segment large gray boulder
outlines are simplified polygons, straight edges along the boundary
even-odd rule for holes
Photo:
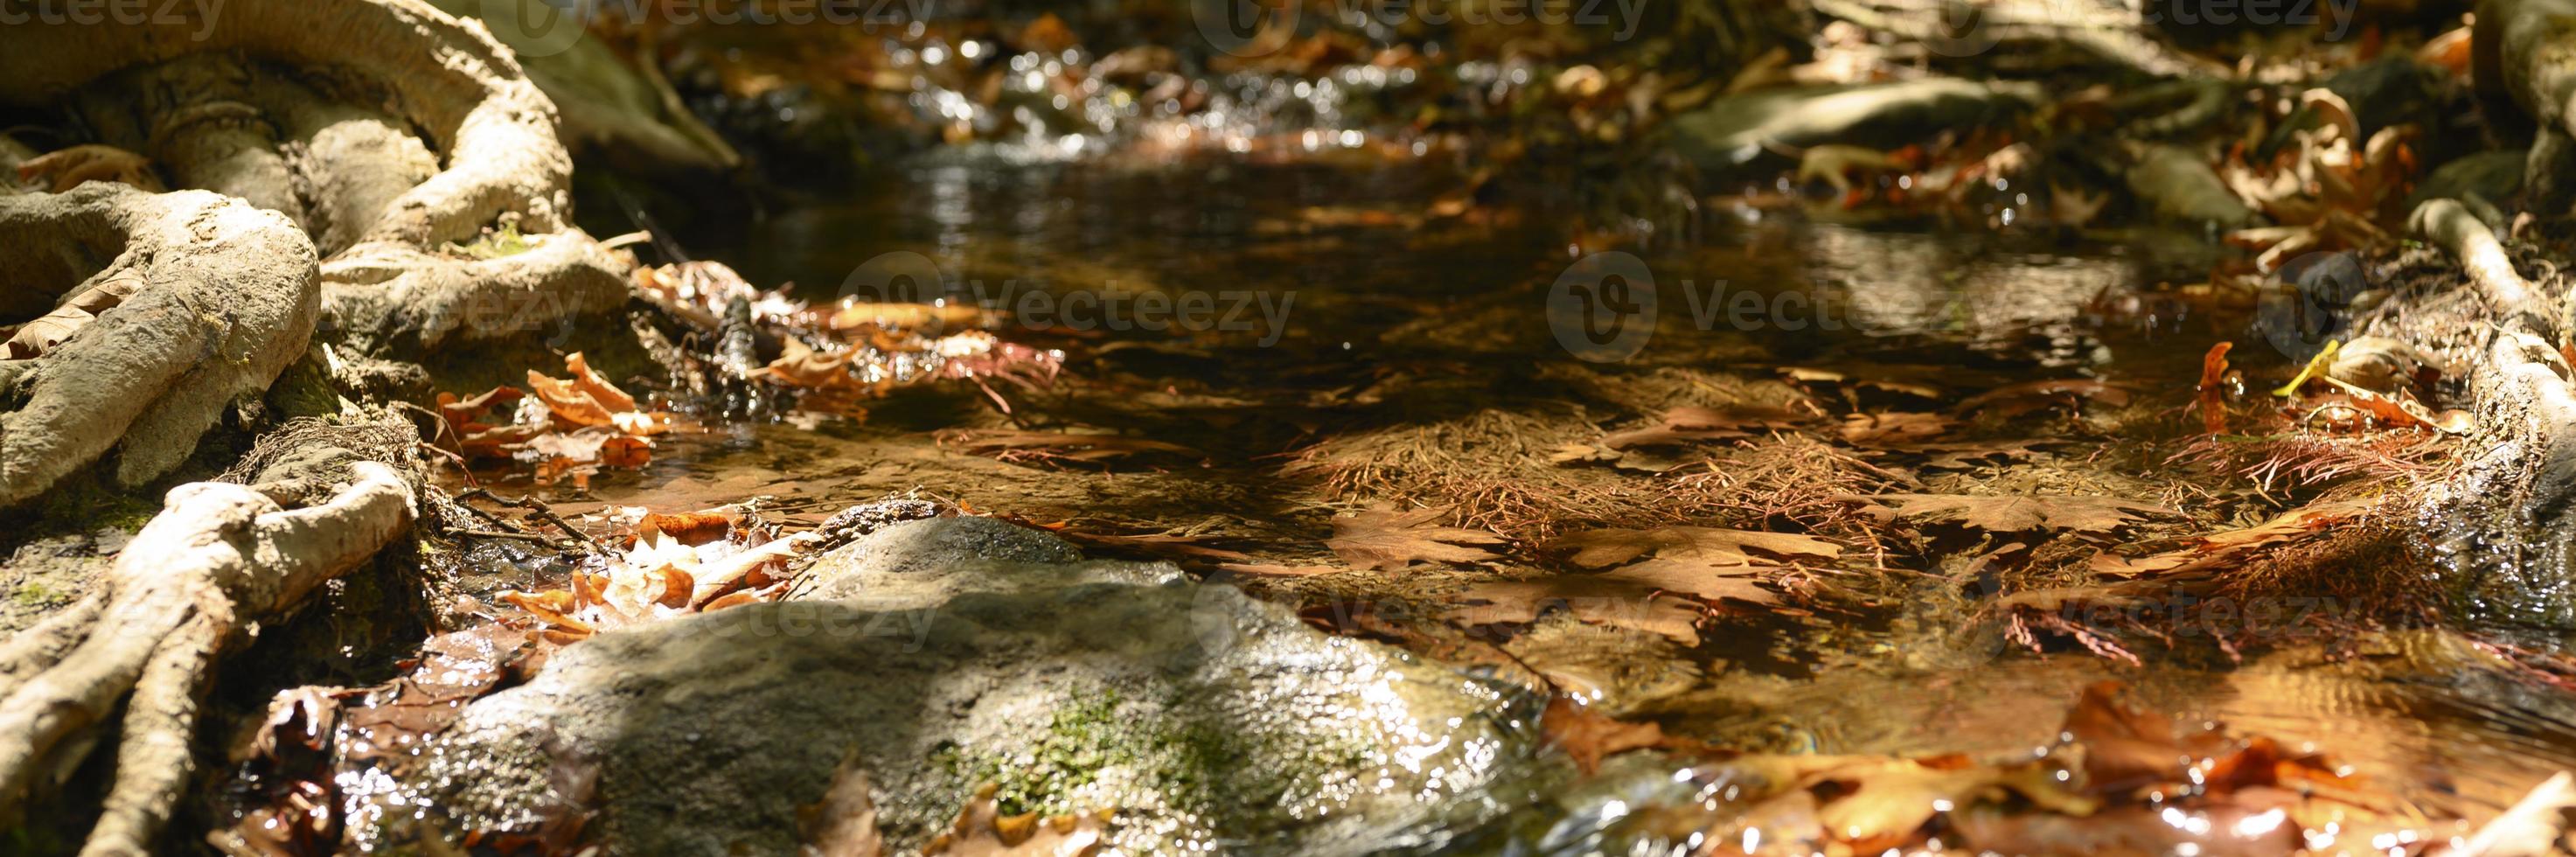
[[[596,808],[591,833],[615,854],[787,854],[798,848],[796,808],[822,798],[843,755],[854,753],[874,786],[879,822],[897,852],[915,850],[947,825],[980,782],[998,782],[1004,811],[1117,810],[1110,843],[1131,853],[1171,853],[1193,847],[1232,852],[1355,853],[1480,821],[1498,810],[1483,792],[1508,771],[1530,770],[1531,745],[1515,735],[1533,707],[1496,686],[1370,643],[1325,635],[1229,586],[1196,584],[1168,565],[1080,561],[1074,549],[1051,536],[985,518],[913,521],[880,530],[819,560],[810,592],[838,596],[736,608],[599,636],[560,650],[529,683],[474,702],[414,778],[432,802],[474,830],[527,830],[566,804]]]

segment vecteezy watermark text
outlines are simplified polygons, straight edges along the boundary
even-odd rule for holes
[[[1590,362],[1620,362],[1640,352],[1653,335],[1664,304],[1656,277],[1645,261],[1630,253],[1612,251],[1588,254],[1576,260],[1559,277],[1547,294],[1546,315],[1552,333],[1568,352]],[[1740,331],[1873,331],[1838,301],[1795,288],[1767,291],[1732,288],[1726,279],[1701,280],[1686,278],[1675,281],[1693,325],[1701,331],[1717,330],[1721,325]]]
[[[193,25],[197,28],[189,37],[192,41],[204,41],[210,37],[226,0],[0,0],[0,26],[18,26],[30,24],[94,26],[98,25],[175,27]]]
[[[2120,12],[2096,0],[2054,0],[1999,6],[1968,0],[1949,0],[1933,4],[1931,26],[1921,43],[1933,53],[1950,58],[1979,55],[1997,46],[2001,32],[2013,25],[2040,23],[2063,27],[2147,25],[2280,27],[2327,25],[2326,41],[2340,41],[2354,25],[2360,0],[2140,0],[2133,13]]]
[[[1331,0],[1331,13],[1338,21],[1356,25],[1373,23],[1394,30],[1412,22],[1438,27],[1456,24],[1475,26],[1537,24],[1613,28],[1612,39],[1625,42],[1636,34],[1647,0],[1491,0],[1487,2],[1423,2],[1419,0]],[[1297,29],[1302,10],[1307,4],[1301,0],[1196,0],[1193,17],[1202,34],[1217,50],[1245,58],[1264,56],[1284,48]]]
[[[1296,292],[1249,289],[1196,290],[1118,289],[1115,281],[1098,288],[1051,289],[1013,279],[991,280],[951,277],[927,256],[908,250],[878,255],[851,272],[838,295],[844,303],[969,304],[1005,317],[1011,325],[1038,332],[1052,329],[1204,333],[1256,333],[1259,347],[1274,346],[1285,333]]]
[[[716,25],[803,26],[818,24],[875,28],[906,26],[926,22],[938,14],[939,0],[769,0],[755,3],[738,0],[482,0],[480,17],[498,39],[523,56],[547,56],[567,50],[584,35],[588,23],[604,12],[617,12],[630,21],[653,20],[676,26]]]

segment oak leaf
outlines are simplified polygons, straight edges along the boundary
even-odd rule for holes
[[[1622,722],[1594,712],[1561,693],[1552,697],[1542,713],[1540,722],[1543,738],[1547,744],[1564,751],[1586,776],[1596,772],[1601,759],[1610,755],[1665,745],[1669,740],[1657,724]]]
[[[1888,494],[1863,496],[1853,495],[1845,499],[1864,504],[1863,510],[1885,520],[1909,519],[1921,523],[1951,524],[1992,532],[2018,532],[2041,530],[2087,533],[2107,532],[2139,521],[2148,516],[2178,516],[2180,512],[2166,507],[2109,497],[2074,495],[1970,495]]]
[[[1420,563],[1475,563],[1498,559],[1501,555],[1493,549],[1506,545],[1506,539],[1493,531],[1436,525],[1430,522],[1449,514],[1449,507],[1435,507],[1407,512],[1381,506],[1334,519],[1334,535],[1326,540],[1327,547],[1357,570],[1398,570]]]

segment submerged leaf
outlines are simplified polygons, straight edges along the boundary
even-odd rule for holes
[[[1347,514],[1334,520],[1334,534],[1325,543],[1338,556],[1359,570],[1398,570],[1420,563],[1478,563],[1500,558],[1494,549],[1506,544],[1505,538],[1491,531],[1434,525],[1430,522],[1449,513],[1447,506],[1404,512],[1385,506]]]
[[[2137,522],[2147,516],[2178,516],[2179,511],[2162,506],[2107,497],[2075,495],[1964,495],[1888,494],[1845,498],[1865,505],[1863,510],[1886,520],[1913,520],[1919,523],[1946,523],[1993,532],[2018,532],[2038,530],[2104,533]]]

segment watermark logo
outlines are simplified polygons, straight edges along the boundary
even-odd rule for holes
[[[191,28],[189,39],[199,42],[209,40],[226,0],[0,0],[0,25],[95,26]]]
[[[522,57],[541,57],[559,54],[572,48],[585,34],[593,8],[580,0],[482,0],[480,18],[496,40]]]
[[[738,2],[734,0],[481,0],[478,15],[497,40],[524,58],[550,56],[569,50],[584,36],[590,23],[603,13],[614,12],[627,21],[654,20],[677,27],[708,25],[804,26],[822,24],[870,28],[909,27],[927,22],[938,13],[935,0],[769,0],[765,2]],[[201,0],[217,4],[224,0]]]
[[[1546,295],[1546,318],[1552,333],[1568,353],[1587,361],[1608,363],[1628,360],[1644,349],[1656,330],[1662,285],[1644,260],[1625,252],[1613,251],[1583,255],[1563,272]],[[1890,320],[1874,320],[1854,313],[1844,303],[1808,289],[1760,290],[1734,287],[1725,279],[1702,280],[1686,278],[1668,284],[1681,292],[1689,323],[1701,332],[1729,328],[1739,332],[1819,330],[1829,332],[1853,331],[1873,336],[1892,332]],[[1962,298],[1954,294],[1931,316],[1946,317]]]
[[[2360,0],[2146,0],[2140,11],[2141,20],[2150,25],[2169,23],[2187,27],[2249,25],[2258,27],[2330,25],[2323,38],[2328,41],[2339,41],[2349,33],[2355,21]]]
[[[2340,252],[2313,252],[2292,258],[2279,267],[2275,282],[2266,285],[2258,300],[2254,330],[2280,353],[2297,363],[2307,361],[2323,350],[2327,341],[2350,337],[2350,314],[2373,286],[2366,272],[2352,254]]]
[[[1628,41],[1638,32],[1646,0],[1491,0],[1477,3],[1437,4],[1368,0],[1316,0],[1325,13],[1348,26],[1406,30],[1416,25],[1438,28],[1455,24],[1469,27],[1516,26],[1533,23],[1553,27],[1590,27],[1610,29],[1613,41]],[[1194,0],[1193,20],[1209,44],[1221,52],[1244,58],[1264,57],[1282,50],[1298,30],[1306,0]]]
[[[838,295],[844,302],[931,304],[952,297],[947,279],[936,262],[922,253],[906,250],[878,254],[855,268],[845,277]]]
[[[1202,36],[1218,51],[1247,59],[1270,55],[1283,49],[1297,30],[1302,0],[1193,0],[1193,19]]]
[[[1658,301],[1653,275],[1645,261],[1632,254],[1614,251],[1584,255],[1560,275],[1548,293],[1546,307],[1548,323],[1558,342],[1570,353],[1588,362],[1623,362],[1640,352],[1652,337],[1656,321]]]
[[[1296,298],[1296,292],[1247,289],[1204,290],[1122,289],[1115,280],[1092,287],[1051,289],[1009,278],[997,281],[952,277],[927,255],[909,250],[880,254],[857,267],[845,279],[839,295],[841,304],[918,304],[942,307],[968,305],[998,316],[1008,325],[1027,330],[1253,333],[1260,348],[1275,345],[1287,333],[1288,318]]]
[[[1986,7],[1982,4],[1965,0],[1950,0],[1939,4],[1940,10],[1930,32],[1923,40],[1925,49],[1940,56],[1955,58],[1979,55],[1993,48],[1999,41],[1988,24]]]

